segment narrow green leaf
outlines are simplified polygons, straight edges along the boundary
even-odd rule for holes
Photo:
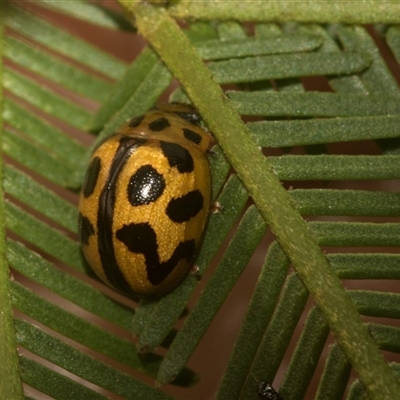
[[[61,163],[57,156],[35,146],[21,137],[8,131],[4,131],[4,136],[2,146],[4,153],[11,157],[16,161],[40,175],[44,176],[47,179],[65,187],[69,185],[72,172],[73,174],[72,165]],[[30,157],[26,157],[28,153]]]
[[[308,298],[308,292],[295,272],[286,279],[285,285],[281,293],[279,302],[258,349],[256,356],[253,361],[252,366],[242,393],[243,398],[249,398],[254,397],[256,386],[255,378],[258,381],[267,380],[272,382],[280,364],[286,352],[290,341]]]
[[[400,193],[396,192],[372,191],[361,190],[313,189],[296,189],[289,192],[296,204],[298,210],[304,215],[319,215],[364,216],[389,216],[396,217],[400,216]]]
[[[179,87],[169,96],[168,101],[171,103],[177,102],[178,103],[184,103],[188,104],[190,103],[190,99],[181,87]]]
[[[363,83],[371,94],[376,94],[380,93],[386,95],[399,95],[400,91],[396,81],[393,76],[382,57],[380,52],[376,44],[371,36],[367,31],[365,27],[357,26],[339,26],[337,34],[347,52],[360,51],[368,55],[373,61],[370,67],[361,74],[361,78]]]
[[[280,28],[277,23],[260,22],[255,25],[254,30],[256,36],[265,37],[272,36],[270,37],[277,36],[278,36],[282,34],[282,30]]]
[[[47,7],[52,8],[58,11],[88,22],[89,23],[99,25],[105,28],[114,29],[135,30],[131,24],[122,14],[100,4],[93,3],[89,3],[85,0],[75,0],[71,2],[55,2],[52,0],[37,0],[37,2]]]
[[[160,361],[160,357],[153,354],[142,356],[137,352],[133,343],[127,340],[110,333],[106,330],[95,325],[51,303],[18,283],[12,282],[12,294],[13,304],[18,310],[46,326],[63,335],[89,348],[107,356],[125,365],[151,375],[155,375],[157,371]],[[38,342],[37,346],[41,346]]]
[[[145,328],[139,324],[139,329],[142,329],[140,337],[137,345],[139,349],[152,349],[159,345],[165,338],[176,321],[182,313],[185,308],[190,297],[198,283],[198,277],[204,274],[221,245],[223,241],[242,211],[248,198],[247,193],[237,176],[233,175],[228,181],[217,200],[222,210],[209,216],[209,220],[208,227],[205,233],[200,253],[195,262],[199,269],[198,275],[189,275],[179,287],[158,302],[153,312],[146,322]]]
[[[6,68],[4,72],[3,84],[6,89],[28,102],[51,115],[52,115],[76,127],[83,129],[89,121],[90,117],[90,113],[79,106],[71,102],[56,94],[51,90],[47,88],[43,85],[33,81],[16,72]]]
[[[6,41],[6,55],[11,61],[40,75],[51,81],[59,84],[64,87],[91,99],[101,102],[105,100],[113,85],[112,84],[89,73],[79,69],[75,66],[71,65],[64,60],[45,52],[45,51],[31,44],[27,44],[22,41],[9,36]]]
[[[41,185],[35,180],[10,165],[5,165],[5,174],[3,182],[5,192],[42,214],[73,232],[77,232],[77,223],[78,217],[76,207],[45,187]]]
[[[400,319],[400,294],[394,293],[386,293],[374,291],[362,290],[351,290],[349,293],[359,312],[363,315],[388,318]]]
[[[213,60],[251,56],[297,52],[303,52],[313,50],[322,45],[322,41],[318,36],[304,35],[295,35],[289,34],[273,37],[275,38],[249,38],[225,40],[211,40],[200,43],[195,46],[201,57],[206,60]]]
[[[172,381],[181,371],[207,329],[225,299],[240,276],[260,241],[264,235],[266,228],[265,223],[255,207],[250,207],[245,214],[221,261],[217,267],[207,285],[203,290],[196,304],[180,329],[167,354],[160,367],[157,377],[157,381],[162,384]]]
[[[327,358],[322,376],[318,388],[315,400],[324,400],[329,398],[331,400],[342,400],[350,375],[351,369],[351,365],[346,356],[337,343],[334,343],[331,347]]]
[[[392,51],[398,63],[400,64],[400,28],[396,26],[393,26],[388,29],[386,36],[387,43]]]
[[[391,352],[400,353],[400,329],[397,327],[377,324],[373,323],[369,323],[368,326],[371,333],[375,340],[382,350],[390,351]]]
[[[72,379],[65,376],[31,359],[21,356],[20,359],[21,375],[25,383],[55,399],[60,400],[80,399],[101,400],[106,400],[106,397],[86,387]]]
[[[251,92],[229,91],[227,94],[232,101],[235,108],[243,115],[278,116],[311,117],[346,117],[379,115],[396,114],[400,114],[399,97],[395,96],[381,95],[356,95],[345,93],[330,93],[316,92],[294,93],[264,92],[265,91]],[[277,124],[275,121],[272,125]]]
[[[353,117],[341,118],[300,120],[296,121],[269,121],[251,122],[247,124],[254,138],[260,146],[267,147],[285,147],[301,145],[308,145],[324,143],[341,142],[387,138],[393,138],[398,137],[398,133],[396,129],[400,122],[400,116],[396,115],[390,116]],[[347,112],[353,112],[350,108]],[[308,113],[310,109],[304,111]]]
[[[330,85],[334,91],[342,93],[362,94],[367,95],[368,91],[357,74],[349,76],[331,76],[327,77]],[[312,25],[303,25],[299,26],[299,32],[317,35],[323,37],[324,41],[323,45],[317,50],[324,53],[331,53],[335,52],[339,55],[343,50],[339,46],[336,36],[334,32],[328,32],[330,31],[319,25],[314,24]]]
[[[193,43],[208,40],[218,39],[218,34],[216,29],[213,25],[203,21],[197,21],[190,24],[185,31],[185,33],[189,40]]]
[[[77,278],[63,272],[37,254],[29,250],[20,243],[8,240],[7,253],[7,260],[13,268],[26,277],[48,288],[48,289],[88,311],[129,331],[134,311],[118,303],[90,285]]]
[[[347,51],[360,50],[367,52],[372,57],[373,61],[370,68],[364,71],[360,76],[362,83],[369,93],[373,94],[394,95],[400,96],[400,91],[397,83],[393,75],[382,56],[381,51],[371,36],[364,27],[339,27],[338,32],[338,37],[342,42],[343,46]],[[378,145],[386,154],[400,154],[400,138],[376,141]]]
[[[124,123],[129,118],[134,117],[143,113],[149,109],[168,86],[172,79],[171,75],[155,53],[149,48],[145,48],[142,52],[127,69],[125,74],[108,96],[107,101],[103,102],[99,110],[93,117],[89,125],[89,130],[94,131],[99,131],[111,118],[115,113],[125,107],[125,111],[115,124],[120,125],[113,128],[114,130]],[[106,133],[102,133],[102,137],[111,132],[109,128]]]
[[[233,59],[226,61],[209,62],[208,67],[219,84],[246,82],[252,82],[269,79],[279,79],[283,78],[322,75],[336,75],[356,73],[363,70],[369,66],[371,61],[370,57],[366,54],[362,53],[321,54],[318,53],[300,54],[261,56],[238,59]]]
[[[247,37],[246,32],[243,25],[235,21],[223,21],[218,24],[217,29],[220,40],[243,39]]]
[[[249,372],[252,363],[260,342],[274,310],[278,297],[286,276],[290,263],[287,257],[276,241],[269,248],[267,256],[265,260],[242,325],[241,330],[237,339],[226,370],[215,400],[238,399]]]
[[[286,78],[273,82],[269,80],[263,82],[260,88],[256,86],[257,84],[253,87],[249,86],[250,91],[259,90],[266,90],[274,92],[277,90],[282,93],[286,92],[291,93],[301,93],[305,92],[305,89],[300,78],[294,77],[296,78]],[[264,24],[263,28],[260,27],[256,28],[255,33],[262,37],[266,36],[267,37],[273,38],[278,35],[282,34],[282,32],[286,32],[286,30],[275,24]],[[300,30],[296,30],[295,34],[310,34],[317,37],[323,38],[323,34],[316,32],[300,32]],[[324,37],[322,44],[316,51],[318,52],[325,47],[326,40]],[[290,30],[287,31],[291,32]]]
[[[50,152],[57,155],[57,158],[64,160],[61,162],[75,166],[87,151],[82,144],[68,136],[61,130],[57,128],[38,116],[34,114],[25,107],[21,106],[7,98],[4,103],[4,119],[11,125],[26,136],[33,139],[35,143],[37,143],[44,147]]]
[[[400,179],[400,155],[394,155],[372,156],[364,155],[353,156],[341,155],[326,155],[306,156],[288,155],[290,156],[269,157],[269,160],[275,172],[281,180],[369,180],[396,179]]]
[[[329,222],[310,222],[308,225],[312,232],[318,239],[320,246],[342,246],[347,247],[357,246],[373,247],[384,246],[391,247],[389,246],[400,247],[400,224],[396,223],[363,223],[337,222],[333,223]]]
[[[87,355],[75,349],[64,342],[21,320],[16,320],[17,339],[20,345],[43,358],[88,381],[98,386],[115,393],[125,399],[130,400],[144,399],[161,400],[172,400],[172,398],[158,390],[149,386],[137,379]]]
[[[259,90],[267,90],[273,92],[277,90],[281,93],[304,93],[305,89],[300,78],[287,78],[286,79],[276,80],[273,86],[271,81],[263,81],[260,88],[255,85],[249,87],[250,91]],[[282,29],[275,24],[260,24],[255,30],[255,34],[264,37],[268,37],[273,38],[278,35],[282,34]],[[296,34],[310,34],[313,36],[319,37],[324,39],[322,45],[316,50],[319,51],[325,47],[326,39],[320,32],[314,32],[310,29],[307,33],[307,31],[300,32],[300,30],[296,30]],[[327,151],[318,149],[323,153]],[[306,152],[310,149],[306,148]]]
[[[327,256],[331,264],[336,270],[341,279],[387,279],[400,280],[400,271],[399,267],[400,263],[400,254],[362,253],[356,254],[328,254]]]
[[[59,27],[49,23],[30,12],[25,11],[21,8],[13,6],[7,21],[7,26],[24,35],[34,40],[59,53],[102,73],[105,75],[115,79],[119,79],[125,71],[126,67],[125,63],[91,45],[85,41],[62,30]]]
[[[6,202],[6,224],[7,228],[44,251],[78,270],[82,272],[86,272],[85,264],[78,243],[70,239],[59,231],[51,228],[47,225],[32,216],[10,202]]]
[[[284,378],[279,391],[282,396],[285,400],[294,400],[304,398],[306,392],[309,384],[313,376],[330,330],[328,325],[320,310],[314,307],[309,313],[294,353],[291,358],[289,365],[286,370]]]
[[[157,312],[158,306],[158,302],[146,299],[141,299],[136,309],[135,308],[135,313],[134,317],[132,321],[132,325],[131,330],[134,336],[140,336],[148,323],[149,325],[154,312]],[[185,281],[183,281],[179,286],[185,285]],[[161,337],[160,342],[164,341]]]

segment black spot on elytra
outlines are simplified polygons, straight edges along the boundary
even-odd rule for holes
[[[179,223],[189,221],[192,217],[196,216],[203,207],[203,196],[199,190],[194,190],[178,198],[171,200],[166,208],[166,212],[169,218],[173,221]]]
[[[194,110],[190,111],[186,111],[188,112],[180,111],[174,113],[189,123],[193,125],[200,126],[201,120],[200,115]]]
[[[134,128],[140,125],[140,124],[143,120],[144,119],[144,115],[142,115],[135,117],[130,120],[128,125],[130,128]]]
[[[117,239],[124,243],[131,252],[143,254],[145,258],[147,276],[152,285],[157,285],[163,282],[176,266],[179,261],[186,258],[189,263],[194,259],[196,248],[194,239],[179,243],[169,260],[160,263],[158,252],[158,247],[156,234],[151,226],[147,223],[134,224],[124,225],[124,226],[116,232]]]
[[[88,167],[82,188],[82,192],[85,198],[87,198],[91,195],[92,195],[96,186],[97,181],[98,177],[101,167],[101,160],[99,157],[95,157],[90,163]]]
[[[163,130],[170,126],[170,124],[167,118],[162,117],[158,119],[153,121],[149,124],[149,129],[152,131],[158,132]]]
[[[150,165],[144,165],[137,170],[131,177],[127,189],[129,202],[134,206],[138,206],[151,203],[159,198],[163,193],[165,186],[165,181],[163,175],[159,173]]]
[[[172,167],[176,167],[180,173],[192,172],[194,168],[194,164],[193,159],[187,149],[178,144],[167,142],[161,141],[160,144],[165,157],[167,158],[170,166]]]
[[[78,218],[78,230],[80,238],[81,244],[86,245],[88,245],[90,236],[94,234],[94,228],[89,219],[81,214],[82,213],[79,213]]]
[[[202,137],[197,133],[189,129],[185,128],[183,128],[184,137],[189,140],[195,143],[196,144],[200,144],[202,139]]]

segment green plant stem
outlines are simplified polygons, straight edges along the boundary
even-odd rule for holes
[[[119,0],[121,4],[134,13],[137,26],[142,35],[147,39],[183,87],[204,118],[208,126],[218,140],[228,159],[237,172],[266,222],[270,225],[280,244],[296,267],[299,275],[319,306],[345,352],[357,371],[372,400],[393,400],[400,392],[400,387],[389,367],[363,323],[350,298],[310,233],[307,224],[293,206],[289,196],[276,177],[270,164],[257,147],[239,116],[230,104],[219,86],[214,82],[210,73],[179,27],[163,8],[141,3],[134,3],[130,0]]]
[[[14,399],[16,400],[24,398],[22,384],[19,373],[19,361],[16,349],[16,345],[13,316],[10,295],[10,273],[6,259],[5,224],[4,195],[2,187],[0,185],[0,285],[0,375],[0,399]],[[0,57],[4,54],[3,24],[4,12],[4,5],[0,5]],[[3,103],[3,98],[2,85],[0,85],[0,143],[2,143],[3,121],[2,117]],[[1,159],[0,164],[0,179],[3,180],[3,163]],[[0,82],[2,79],[2,58],[0,61]]]
[[[178,19],[228,20],[272,22],[281,21],[315,22],[319,23],[342,22],[352,24],[381,23],[400,23],[400,4],[395,2],[385,2],[381,0],[371,0],[362,2],[358,0],[336,1],[327,0],[323,1],[302,1],[284,0],[276,1],[230,0],[224,1],[216,0],[209,1],[187,0],[175,2],[169,9],[171,16]]]

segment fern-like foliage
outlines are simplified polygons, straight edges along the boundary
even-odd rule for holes
[[[210,153],[213,198],[221,211],[211,215],[197,262],[198,275],[191,275],[174,291],[156,302],[127,299],[102,286],[88,269],[77,242],[77,194],[93,144],[115,131],[128,119],[148,111],[171,86],[173,75],[153,49],[146,46],[131,63],[124,62],[57,24],[60,17],[116,35],[137,35],[121,12],[85,1],[65,2],[38,1],[36,5],[4,4],[4,18],[2,131],[4,206],[4,222],[8,234],[3,246],[13,278],[8,284],[7,265],[2,265],[1,299],[12,298],[15,325],[4,325],[0,332],[11,339],[0,346],[0,352],[9,358],[0,371],[11,378],[0,384],[0,398],[22,398],[20,375],[28,398],[83,399],[205,399],[211,397],[219,400],[256,399],[259,381],[272,381],[284,400],[315,399],[365,399],[365,387],[355,378],[349,358],[336,341],[320,308],[314,302],[278,241],[265,239],[269,228],[237,175],[232,171],[220,147],[215,146]],[[400,297],[397,281],[400,277],[400,139],[400,90],[392,73],[400,70],[400,29],[394,25],[377,27],[259,23],[246,26],[235,22],[188,24],[184,32],[247,125],[251,136],[268,158],[274,171],[288,190],[296,210],[308,219],[308,228],[338,275],[375,341],[398,376]],[[256,253],[255,266],[261,269],[224,374],[213,379],[221,383],[212,393],[200,383],[195,364],[186,366],[223,305]],[[187,101],[187,94],[180,87],[169,96],[172,101]],[[154,388],[154,379],[167,386]],[[229,310],[232,319],[237,320],[236,310]],[[199,295],[199,276],[204,276]],[[213,355],[207,355],[210,364],[214,364]],[[210,265],[214,265],[212,274],[206,273]],[[19,357],[12,358],[18,345]]]

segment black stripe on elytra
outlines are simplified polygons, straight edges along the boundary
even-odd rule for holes
[[[96,186],[97,181],[98,177],[101,167],[101,161],[100,157],[97,156],[93,158],[93,159],[90,163],[87,170],[82,188],[82,192],[84,197],[87,198],[93,193]]]
[[[162,174],[161,174],[154,168],[150,165],[143,165],[131,177],[127,189],[127,194],[130,205],[137,206],[148,204],[157,200],[162,194],[165,188],[165,180]]]
[[[202,139],[201,135],[187,128],[183,128],[183,133],[185,138],[195,143],[196,144],[200,144]]]
[[[159,132],[165,129],[170,126],[170,123],[167,118],[163,117],[161,117],[149,123],[149,129],[154,132]]]
[[[200,116],[194,109],[193,111],[189,111],[185,112],[186,111],[180,111],[174,112],[174,113],[187,122],[193,125],[200,126],[201,120]]]
[[[94,228],[89,219],[81,214],[82,213],[79,213],[78,218],[78,230],[81,244],[86,245],[88,245],[90,236],[94,234]]]
[[[166,213],[171,220],[175,222],[180,223],[188,221],[199,213],[203,207],[203,196],[199,190],[194,190],[178,198],[170,200],[166,209]]]
[[[170,166],[172,167],[176,167],[180,173],[187,173],[192,172],[194,168],[194,164],[193,159],[189,151],[182,146],[178,144],[172,143],[170,142],[160,141],[161,148],[165,157],[167,158]]]
[[[145,116],[146,115],[141,115],[136,117],[135,117],[130,120],[128,124],[128,125],[130,128],[134,128],[138,126],[143,120]]]
[[[97,220],[98,242],[98,246],[101,262],[106,276],[112,285],[121,291],[127,293],[132,293],[131,289],[124,277],[118,265],[115,255],[113,241],[113,232],[112,227],[114,215],[114,210],[116,199],[116,188],[120,173],[128,160],[136,149],[145,143],[145,140],[138,139],[127,136],[123,136],[120,140],[119,146],[112,161],[108,177],[103,189],[100,195]]]
[[[186,258],[188,262],[192,261],[195,255],[196,247],[194,239],[179,243],[169,260],[160,263],[158,252],[158,247],[156,234],[151,226],[147,223],[141,223],[135,224],[125,225],[116,232],[116,236],[120,241],[126,245],[131,252],[143,254],[145,258],[147,277],[151,284],[158,285],[164,281],[177,265],[179,261]]]

